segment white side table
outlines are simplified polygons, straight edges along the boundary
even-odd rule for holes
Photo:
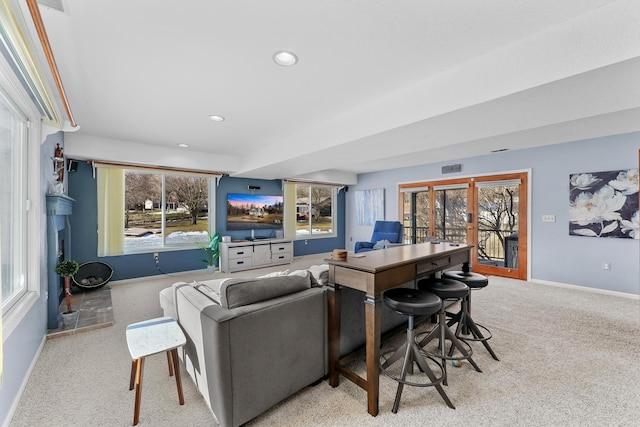
[[[175,375],[180,406],[184,404],[184,400],[181,382],[177,348],[186,344],[186,339],[181,329],[175,320],[170,317],[161,317],[128,325],[126,329],[127,344],[132,358],[132,362],[129,391],[133,389],[135,378],[136,391],[133,426],[138,425],[142,386],[144,362],[145,357],[163,352],[167,353],[170,376]]]

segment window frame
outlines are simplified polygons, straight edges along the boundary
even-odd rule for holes
[[[328,238],[333,238],[337,237],[337,229],[336,231],[337,223],[337,196],[339,187],[334,185],[327,185],[312,183],[306,183],[300,182],[295,184],[296,204],[296,218],[297,216],[297,192],[298,186],[302,186],[309,187],[309,191],[311,192],[312,188],[316,187],[327,188],[331,190],[331,206],[332,210],[331,215],[332,227],[331,225],[332,233],[312,234],[312,226],[311,215],[309,215],[308,222],[308,226],[309,234],[305,235],[298,235],[297,230],[297,218],[293,220],[296,221],[296,230],[294,240],[304,240]],[[311,200],[311,197],[309,197],[308,209],[309,213],[313,211]]]
[[[124,245],[124,233],[123,236],[123,255],[141,254],[145,253],[175,251],[188,250],[192,250],[196,248],[195,242],[175,243],[167,244],[166,227],[166,197],[166,176],[188,176],[208,179],[208,199],[207,203],[208,217],[214,221],[209,220],[207,229],[211,234],[215,233],[216,197],[216,176],[205,174],[190,173],[186,171],[174,171],[161,169],[149,168],[123,167],[124,173],[131,172],[142,174],[153,174],[161,176],[162,188],[161,203],[163,207],[161,215],[161,223],[162,237],[159,245],[151,246],[147,246],[138,249],[128,248]],[[126,185],[122,196],[126,198]],[[205,235],[201,242],[206,242],[207,239]]]
[[[25,151],[20,169],[23,181],[23,197],[25,210],[23,235],[24,239],[23,258],[23,272],[26,286],[14,303],[9,307],[2,307],[2,336],[4,341],[12,333],[40,298],[41,292],[41,272],[46,270],[46,251],[45,226],[42,212],[46,188],[41,188],[41,156],[40,151],[41,143],[44,138],[41,122],[41,115],[22,85],[15,75],[11,66],[6,60],[4,56],[0,55],[0,90],[2,94],[19,114],[23,116],[26,123]],[[37,175],[28,171],[37,171]]]

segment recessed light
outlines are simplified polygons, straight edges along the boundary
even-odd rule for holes
[[[298,58],[293,52],[287,51],[279,51],[273,54],[273,58],[274,62],[279,65],[284,66],[291,66],[297,64]]]
[[[216,122],[221,122],[225,120],[226,119],[222,116],[218,115],[211,115],[210,114],[209,119]]]
[[[183,143],[178,143],[177,146],[183,148],[188,148],[190,147],[189,144]]]

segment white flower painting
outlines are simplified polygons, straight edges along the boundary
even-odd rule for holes
[[[574,174],[570,175],[570,187],[569,234],[574,235],[592,237],[608,237],[640,239],[638,206],[639,176],[638,169],[631,169],[627,170]]]

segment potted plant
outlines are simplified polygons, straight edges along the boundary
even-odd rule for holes
[[[55,270],[58,275],[64,278],[65,282],[65,295],[66,311],[62,313],[63,322],[66,328],[74,325],[77,312],[72,309],[72,299],[70,289],[70,277],[77,273],[79,265],[76,261],[68,259],[57,264]]]
[[[206,255],[206,259],[201,260],[207,264],[207,271],[212,274],[215,270],[215,262],[219,257],[219,245],[221,238],[220,234],[216,232],[217,233],[212,234],[207,230],[208,242],[205,244],[200,242],[196,242],[199,248],[203,250]]]

